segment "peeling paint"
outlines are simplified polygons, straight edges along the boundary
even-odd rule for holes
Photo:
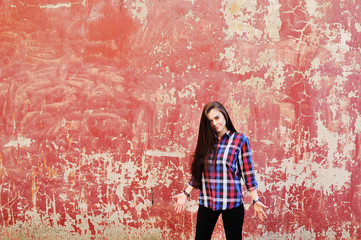
[[[147,1],[141,0],[136,0],[134,1],[130,1],[130,10],[134,18],[136,18],[140,20],[142,24],[146,24],[148,12],[148,8],[146,2]]]
[[[25,138],[21,136],[16,139],[12,140],[9,142],[3,145],[3,147],[17,147],[15,148],[20,147],[30,147],[30,146],[32,142],[32,140],[28,138]]]
[[[280,5],[279,1],[270,1],[270,6],[267,7],[268,13],[264,18],[266,26],[265,32],[267,32],[269,36],[269,38],[273,41],[278,41],[280,40],[279,31],[281,27],[282,21],[279,15],[279,11]]]
[[[59,3],[55,5],[46,4],[48,5],[41,5],[38,7],[43,8],[56,8],[65,7],[69,7],[67,8],[71,7],[72,4],[70,3]]]
[[[99,2],[83,1],[46,1],[34,0],[30,2],[6,1],[1,2],[0,53],[0,180],[0,235],[10,238],[47,239],[90,239],[96,237],[106,239],[194,239],[198,203],[196,190],[186,204],[186,211],[176,215],[172,196],[183,190],[190,179],[189,168],[197,137],[201,110],[206,101],[217,100],[225,104],[237,130],[249,136],[261,200],[271,208],[266,211],[270,219],[262,223],[254,219],[250,196],[245,192],[246,213],[244,239],[360,239],[361,194],[360,155],[361,118],[360,59],[361,26],[358,17],[361,6],[358,1],[328,0],[290,1],[286,0],[264,1],[135,0]],[[213,239],[225,240],[221,221],[216,224]]]
[[[145,154],[149,156],[164,157],[176,157],[183,158],[185,157],[185,153],[179,152],[172,152],[156,150],[146,150]]]

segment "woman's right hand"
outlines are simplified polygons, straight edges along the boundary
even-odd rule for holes
[[[176,195],[171,198],[178,200],[177,201],[175,209],[177,213],[179,213],[185,209],[185,203],[187,199],[187,197],[184,193],[180,193]]]

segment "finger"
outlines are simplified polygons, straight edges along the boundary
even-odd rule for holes
[[[262,205],[261,206],[265,208],[269,208],[269,207],[262,203]]]
[[[183,212],[184,206],[182,205],[177,205],[177,211],[175,212],[180,213],[182,210]]]
[[[265,220],[266,219],[268,218],[264,211],[260,211],[259,213],[258,211],[259,218],[262,222],[264,217]]]
[[[179,194],[176,195],[171,197],[172,198],[178,198],[178,196]]]

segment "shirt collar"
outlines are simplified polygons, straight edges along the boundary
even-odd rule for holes
[[[233,134],[232,133],[229,129],[225,134],[226,135],[229,137]]]
[[[222,139],[225,135],[226,136],[229,138],[232,134],[233,133],[229,130],[220,138],[218,139]],[[218,137],[217,136],[217,138],[218,138]]]

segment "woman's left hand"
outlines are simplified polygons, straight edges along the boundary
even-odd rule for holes
[[[171,198],[178,200],[177,201],[175,209],[177,213],[179,213],[185,209],[185,205],[187,198],[187,197],[184,193],[180,193],[176,195]]]
[[[267,219],[267,216],[265,212],[264,213],[264,209],[266,209],[269,207],[265,205],[262,202],[258,201],[256,203],[255,201],[254,208],[254,215],[257,216],[258,214],[258,218],[263,222],[263,219]]]

